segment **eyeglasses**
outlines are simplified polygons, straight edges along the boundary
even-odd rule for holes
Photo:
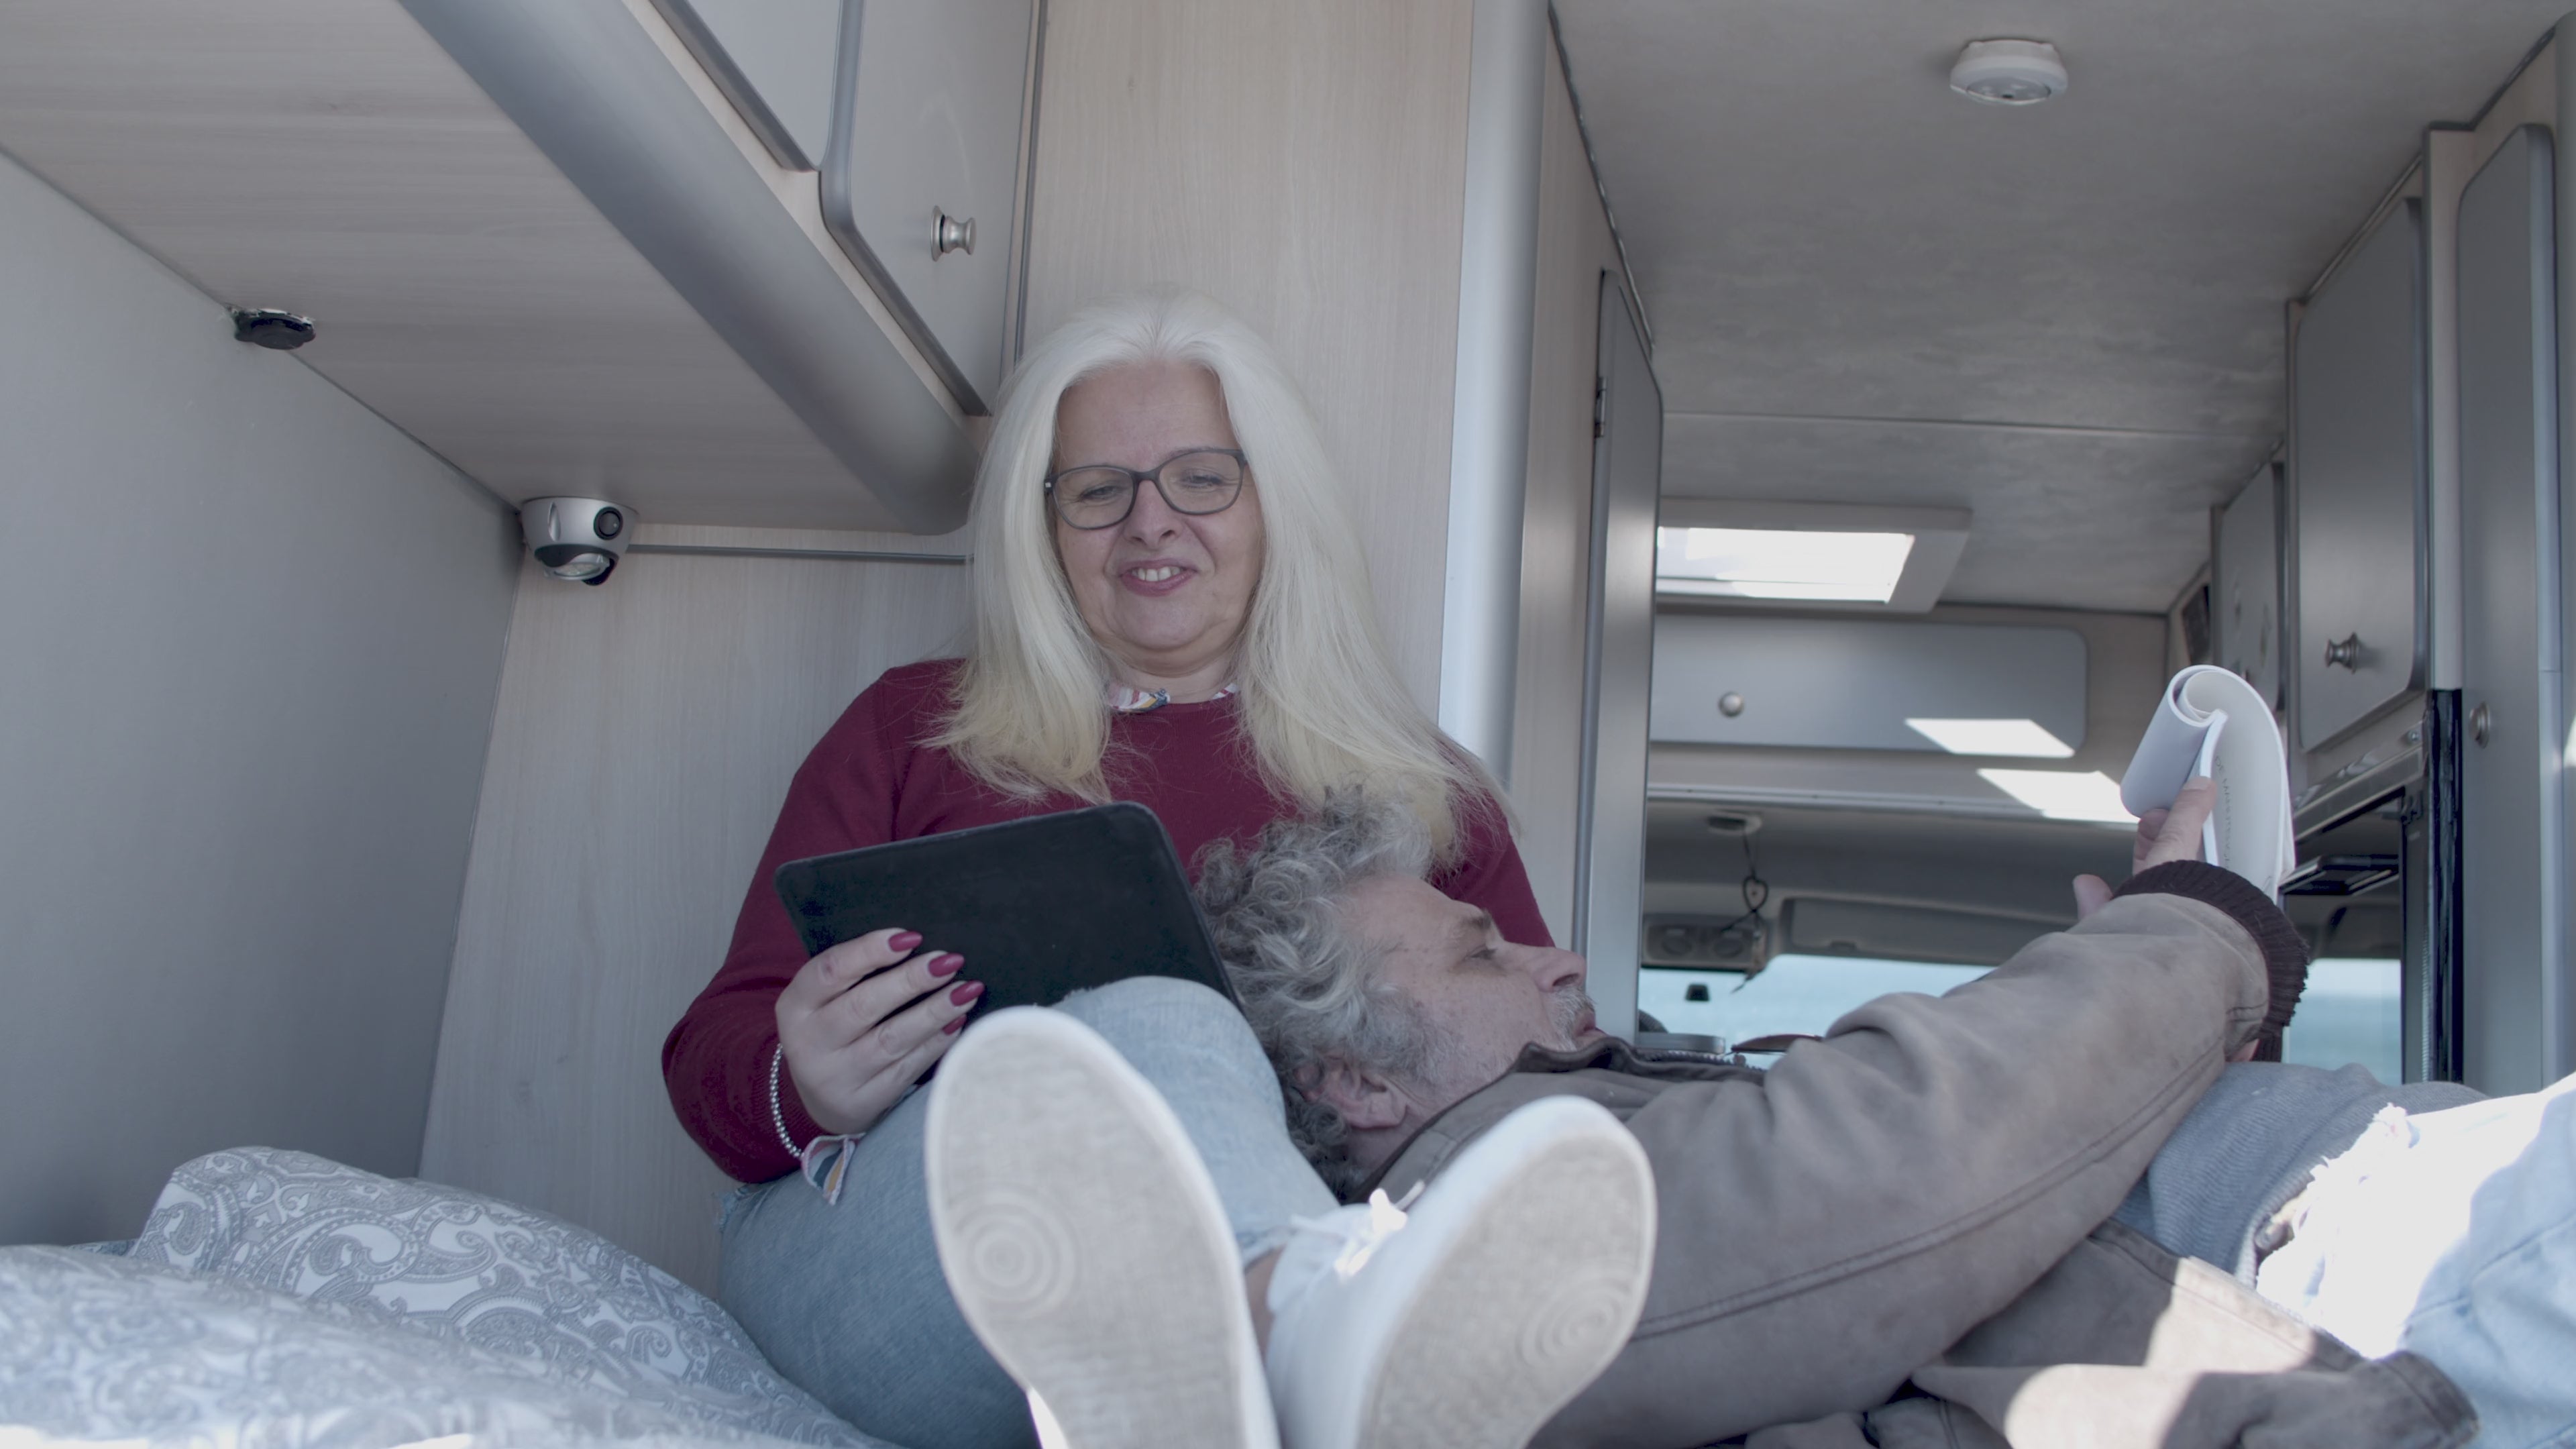
[[[1244,453],[1230,449],[1193,449],[1175,455],[1148,472],[1103,463],[1065,469],[1046,478],[1043,485],[1057,514],[1073,529],[1088,531],[1109,528],[1124,522],[1132,512],[1140,487],[1150,480],[1172,511],[1187,515],[1209,515],[1230,507],[1240,495],[1247,469]]]

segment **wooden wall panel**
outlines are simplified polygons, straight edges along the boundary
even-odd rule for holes
[[[1027,336],[1033,342],[1085,303],[1136,288],[1179,283],[1214,295],[1272,340],[1306,394],[1350,486],[1367,545],[1381,619],[1398,665],[1427,711],[1437,706],[1450,439],[1469,73],[1471,0],[1302,0],[1049,0],[1029,244]]]
[[[609,584],[593,590],[523,572],[467,877],[421,1173],[541,1208],[596,1229],[709,1292],[717,1264],[716,1207],[728,1183],[680,1130],[658,1079],[662,1037],[715,969],[793,769],[850,699],[886,667],[951,651],[966,623],[965,569],[949,563],[659,554],[628,557]]]
[[[1513,800],[1521,818],[1520,846],[1542,913],[1558,942],[1569,945],[1575,883],[1594,456],[1593,412],[1602,271],[1620,269],[1614,240],[1601,204],[1560,61],[1552,48],[1546,79],[1521,602],[1511,777]]]

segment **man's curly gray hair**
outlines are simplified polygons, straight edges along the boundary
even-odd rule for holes
[[[1291,1137],[1336,1191],[1346,1191],[1360,1176],[1346,1156],[1347,1125],[1338,1111],[1308,1094],[1328,1068],[1339,1065],[1387,1076],[1421,1078],[1439,1057],[1441,1041],[1419,1005],[1376,978],[1382,950],[1348,927],[1342,905],[1360,883],[1385,876],[1423,878],[1432,860],[1428,843],[1407,814],[1340,790],[1309,817],[1275,820],[1245,853],[1220,840],[1202,853],[1197,891],[1217,948],[1257,1035],[1282,1080]]]

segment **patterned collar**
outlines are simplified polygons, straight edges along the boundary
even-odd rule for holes
[[[1168,690],[1146,691],[1112,680],[1105,689],[1107,706],[1117,714],[1140,714],[1150,712],[1171,703]],[[1208,697],[1208,703],[1227,698],[1237,692],[1238,685],[1230,680]]]

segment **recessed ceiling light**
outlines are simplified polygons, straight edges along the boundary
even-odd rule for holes
[[[1963,49],[1949,76],[1952,90],[1980,103],[2013,106],[2035,105],[2067,91],[2069,75],[2056,48],[2047,42],[2022,39],[1998,39],[1971,42]]]
[[[2027,718],[2007,719],[1966,718],[1908,718],[1905,724],[1952,754],[2067,759],[2074,749],[2036,721]]]
[[[1886,602],[1892,597],[1914,543],[1912,534],[1892,532],[1847,532],[1729,528],[1667,527],[1658,530],[1656,591],[1667,594],[1766,599]]]
[[[2047,818],[2129,825],[2136,820],[2121,803],[2119,784],[2099,771],[2082,772],[1981,768],[1977,775]]]

